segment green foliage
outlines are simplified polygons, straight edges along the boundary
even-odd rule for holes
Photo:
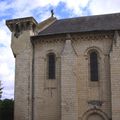
[[[13,115],[14,117],[13,113],[14,115],[14,101],[12,100],[7,99],[3,100],[0,100],[0,120],[13,120]]]
[[[4,88],[0,88],[0,100],[2,96],[2,89]]]

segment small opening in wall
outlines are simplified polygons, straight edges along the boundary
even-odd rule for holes
[[[55,54],[53,53],[49,53],[48,56],[48,79],[55,79],[55,66],[56,68],[55,59]]]
[[[98,56],[96,52],[91,52],[90,55],[90,80],[93,81],[98,81]]]

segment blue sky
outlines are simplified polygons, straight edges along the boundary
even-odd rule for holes
[[[2,81],[3,93],[3,98],[14,98],[14,77],[15,71],[14,73],[15,65],[15,60],[13,56],[12,51],[10,47],[11,39],[11,33],[7,27],[6,28],[5,22],[6,20],[11,19],[22,17],[24,17],[33,16],[38,22],[42,21],[46,19],[50,16],[50,10],[53,9],[54,9],[55,16],[59,19],[66,18],[91,15],[105,14],[110,13],[116,13],[120,12],[120,0],[0,0],[0,80]]]

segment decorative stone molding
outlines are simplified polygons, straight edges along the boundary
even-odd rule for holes
[[[14,32],[14,35],[17,39],[19,37],[22,32],[22,31],[29,30],[33,30],[34,31],[36,26],[37,26],[38,23],[36,21],[33,17],[29,17],[25,18],[21,18],[19,19],[8,20],[7,19],[6,24],[11,31],[12,32]]]
[[[104,53],[103,52],[101,49],[95,46],[91,46],[93,47],[89,47],[85,50],[84,55],[87,59],[89,54],[89,53],[93,51],[95,51],[100,55],[97,57],[101,58]]]
[[[35,43],[35,44],[44,43],[52,43],[55,42],[53,43],[65,42],[65,38],[59,37],[46,38],[42,37],[44,38],[38,38],[40,37],[37,38],[31,41]]]
[[[94,108],[96,109],[91,109],[85,112],[82,117],[82,120],[88,120],[88,117],[91,115],[95,115],[93,114],[101,116],[103,119],[104,120],[109,120],[111,119],[107,116],[108,115],[101,110],[99,109]]]
[[[71,36],[73,40],[97,40],[108,39],[112,39],[114,34],[112,33],[114,32],[108,32],[104,33],[106,32],[102,33],[103,32],[99,33],[101,32],[97,33],[99,32],[92,33],[94,32],[90,33],[89,32],[87,33],[82,33],[72,34]]]
[[[102,101],[98,100],[90,100],[89,102],[88,100],[88,105],[92,106],[94,109],[97,108],[101,107],[103,103]]]
[[[99,33],[95,32],[97,33],[91,33],[87,32],[89,33],[76,33],[68,34],[70,33],[61,35],[57,34],[59,35],[56,35],[52,36],[54,35],[48,36],[50,35],[46,36],[37,36],[39,37],[35,36],[35,38],[33,35],[32,39],[34,39],[31,41],[37,42],[41,42],[39,43],[43,42],[41,43],[45,42],[49,43],[55,41],[53,42],[58,42],[65,41],[67,39],[71,40],[72,42],[73,43],[77,41],[85,40],[83,41],[90,40],[95,40],[93,41],[97,40],[108,39],[113,39],[114,34],[112,33],[114,32],[101,33],[103,32]]]
[[[119,47],[120,45],[120,36],[118,32],[119,31],[115,31],[114,35],[114,39],[113,39],[115,46]]]
[[[16,19],[8,20],[7,19],[6,24],[11,31],[11,32],[15,31],[15,25],[19,23],[19,24],[22,23],[21,25],[22,29],[23,27],[25,30],[28,29],[28,27],[27,27],[31,22],[32,23],[35,25],[37,25],[38,24],[34,18],[32,17],[28,17],[24,18]],[[27,25],[26,27],[26,22],[27,24]],[[26,29],[25,29],[25,28],[26,28]]]

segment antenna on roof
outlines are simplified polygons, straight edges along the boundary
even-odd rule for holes
[[[51,17],[54,17],[54,10],[52,8],[51,13]]]

